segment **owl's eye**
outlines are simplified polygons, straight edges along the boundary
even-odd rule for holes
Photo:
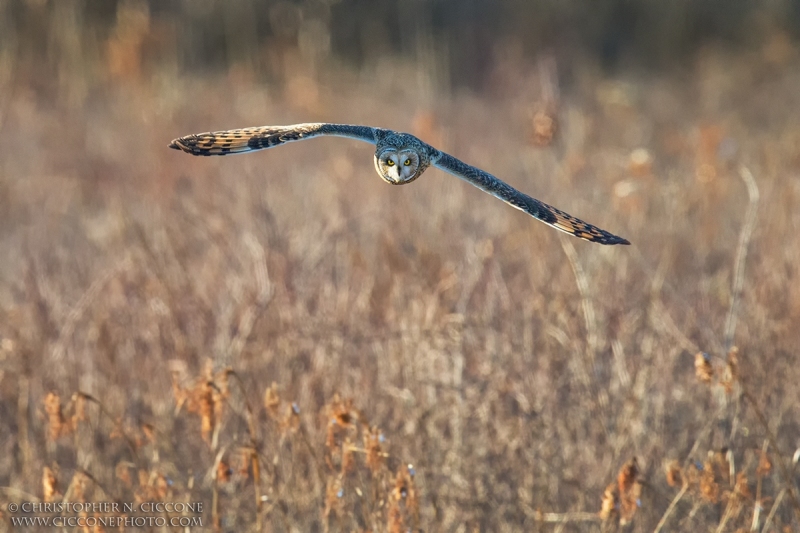
[[[409,166],[411,165],[411,161],[412,160],[409,159],[405,160],[404,164],[405,166]]]
[[[387,166],[394,166],[394,164],[395,164],[393,160],[390,159],[386,161]]]

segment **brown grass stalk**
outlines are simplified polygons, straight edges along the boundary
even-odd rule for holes
[[[758,186],[750,170],[745,166],[741,166],[739,170],[740,175],[746,186],[749,201],[739,239],[735,256],[731,302],[725,325],[724,338],[724,345],[726,352],[733,347],[739,306],[744,285],[745,273],[745,264],[750,241],[756,222],[759,194]]]

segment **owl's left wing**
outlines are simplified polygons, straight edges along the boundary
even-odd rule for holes
[[[629,245],[629,241],[583,221],[567,213],[538,200],[519,191],[490,174],[472,166],[466,164],[449,154],[439,151],[437,156],[432,157],[432,162],[435,166],[452,174],[468,182],[482,190],[527,213],[537,219],[559,230],[586,240],[606,245],[624,244]]]
[[[366,126],[324,123],[308,123],[285,126],[267,126],[193,134],[175,139],[170,143],[169,148],[181,150],[193,155],[201,155],[205,156],[234,154],[270,148],[290,142],[326,135],[352,138],[375,144],[377,129]]]

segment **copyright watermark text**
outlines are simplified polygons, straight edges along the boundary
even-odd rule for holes
[[[92,528],[96,527],[119,528],[132,527],[137,528],[168,527],[203,527],[202,513],[204,509],[203,502],[139,502],[135,503],[117,502],[12,502],[6,506],[12,526],[27,527],[69,527]]]

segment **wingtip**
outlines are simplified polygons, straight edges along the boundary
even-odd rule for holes
[[[178,143],[178,139],[174,139],[168,146],[170,148],[178,150],[181,150],[181,148],[179,144]]]
[[[626,239],[610,233],[605,232],[601,238],[588,238],[577,235],[576,236],[580,237],[593,242],[605,245],[630,245],[631,243]]]

